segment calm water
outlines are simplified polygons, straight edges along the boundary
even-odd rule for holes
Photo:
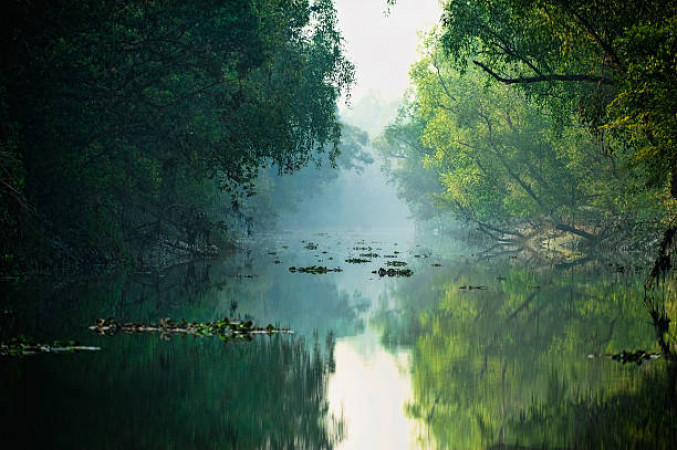
[[[641,283],[645,268],[619,267],[598,260],[563,266],[504,254],[490,258],[449,240],[430,241],[388,233],[290,233],[263,240],[242,243],[244,249],[222,260],[179,266],[164,273],[112,276],[82,285],[4,287],[2,334],[25,333],[39,340],[69,339],[102,347],[101,352],[40,356],[1,360],[0,404],[3,441],[11,448],[180,449],[339,448],[343,449],[498,448],[676,448],[675,411],[668,406],[666,361],[621,365],[602,354],[637,349],[659,351],[642,298]],[[215,338],[162,338],[154,335],[97,336],[86,328],[98,317],[113,317],[120,321],[155,322],[166,317],[200,322],[226,317],[250,318],[260,325],[272,324],[293,328],[295,335],[259,336],[250,342],[224,343]],[[387,278],[370,272],[399,260],[415,273],[411,277]],[[343,272],[318,275],[289,272],[288,268],[315,265],[343,268]],[[379,254],[368,263],[350,264],[344,260],[368,253]]]

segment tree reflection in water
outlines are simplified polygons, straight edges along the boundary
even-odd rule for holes
[[[608,268],[591,262],[563,272],[549,268],[525,269],[506,261],[483,264],[459,264],[394,289],[399,311],[385,310],[374,320],[381,327],[384,344],[388,346],[410,345],[414,347],[412,369],[414,399],[407,407],[408,415],[423,424],[422,441],[435,448],[674,448],[677,437],[674,390],[675,358],[662,358],[641,364],[621,364],[601,355],[640,348],[660,352],[642,302],[642,280],[630,274],[620,276]],[[486,290],[466,289],[474,285],[488,286]],[[674,311],[674,302],[667,302],[668,310]]]

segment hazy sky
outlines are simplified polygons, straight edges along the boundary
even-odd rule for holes
[[[441,11],[437,0],[399,0],[388,16],[383,15],[386,8],[386,0],[335,0],[335,5],[338,13],[339,23],[345,37],[349,58],[357,65],[357,84],[353,90],[353,104],[357,102],[371,90],[379,91],[384,100],[400,99],[408,85],[408,67],[417,60],[418,31],[427,30],[438,22]]]

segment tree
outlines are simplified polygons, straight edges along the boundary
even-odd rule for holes
[[[17,146],[26,170],[25,194],[40,213],[48,229],[88,255],[93,248],[104,260],[123,257],[134,241],[166,237],[197,242],[197,236],[218,221],[224,202],[237,208],[240,198],[252,190],[260,165],[275,164],[282,173],[296,170],[324,153],[331,159],[336,156],[340,130],[336,116],[335,101],[352,82],[353,66],[345,59],[332,1],[253,0],[182,2],[59,1],[11,2],[4,17],[11,39],[3,47],[2,79],[10,122],[21,127]]]
[[[622,155],[629,151],[636,163],[650,167],[651,172],[647,179],[651,184],[661,187],[677,185],[677,153],[675,132],[677,125],[674,112],[676,108],[677,70],[673,60],[677,52],[674,33],[677,8],[674,3],[666,0],[645,0],[637,2],[625,2],[613,0],[575,1],[511,0],[481,0],[472,2],[451,1],[446,6],[442,24],[442,42],[445,49],[462,69],[470,60],[494,80],[504,84],[515,84],[549,102],[557,102],[566,116],[577,116],[595,129],[613,131],[612,150]]]
[[[645,191],[643,184],[646,174],[645,167],[625,168],[606,152],[605,142],[585,127],[564,124],[554,111],[537,102],[515,87],[498,84],[486,84],[481,67],[472,65],[462,70],[440,50],[438,42],[433,34],[427,44],[427,55],[412,67],[411,76],[415,89],[408,107],[408,118],[403,115],[386,133],[386,151],[401,156],[406,148],[419,148],[418,152],[407,153],[415,159],[414,167],[406,162],[393,172],[401,188],[420,199],[421,195],[415,194],[424,184],[410,182],[418,164],[438,179],[444,189],[435,195],[461,218],[474,222],[483,231],[497,238],[522,236],[525,230],[542,231],[552,229],[575,234],[588,240],[602,238],[611,233],[645,226],[645,221],[666,216],[664,204],[667,199]],[[395,136],[408,136],[398,140]]]

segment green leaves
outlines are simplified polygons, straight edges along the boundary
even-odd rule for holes
[[[646,174],[644,166],[624,167],[622,156],[610,157],[608,137],[565,119],[570,113],[543,104],[538,97],[528,95],[517,86],[486,82],[484,71],[471,63],[463,70],[458,69],[458,61],[445,55],[433,34],[427,42],[427,56],[413,66],[411,76],[416,88],[415,94],[396,122],[386,131],[382,148],[386,154],[398,154],[391,172],[412,204],[427,202],[429,209],[437,207],[439,211],[452,211],[458,218],[476,223],[482,231],[496,238],[519,234],[515,229],[572,233],[587,240],[606,238],[612,233],[654,226],[668,214],[664,194],[646,192],[642,179]],[[421,182],[424,176],[437,178],[437,184]]]
[[[518,86],[531,95],[565,126],[571,123],[584,123],[596,133],[602,132],[612,152],[621,156],[632,155],[633,163],[650,168],[646,182],[661,189],[677,186],[677,123],[675,118],[677,75],[674,60],[677,53],[674,34],[677,12],[675,4],[666,0],[647,0],[636,2],[609,0],[578,1],[483,0],[474,2],[452,1],[447,3],[441,31],[441,43],[459,71],[466,71],[471,63],[481,68],[492,82]],[[672,197],[677,199],[677,188],[673,188]]]
[[[12,5],[5,20],[17,45],[3,47],[2,92],[6,91],[6,120],[21,126],[20,147],[27,172],[26,189],[40,204],[42,214],[69,243],[87,254],[92,246],[111,259],[122,257],[131,242],[154,242],[160,237],[196,244],[194,222],[224,220],[224,207],[230,202],[237,209],[241,197],[252,194],[259,167],[275,163],[280,172],[293,172],[315,159],[337,157],[340,132],[334,103],[353,81],[353,67],[345,58],[332,1],[241,0],[133,2],[115,5],[105,2],[68,0],[57,7],[48,2]],[[0,137],[0,149],[11,142],[4,132]],[[101,236],[100,229],[112,230],[107,236]],[[229,192],[219,200],[221,188]]]

